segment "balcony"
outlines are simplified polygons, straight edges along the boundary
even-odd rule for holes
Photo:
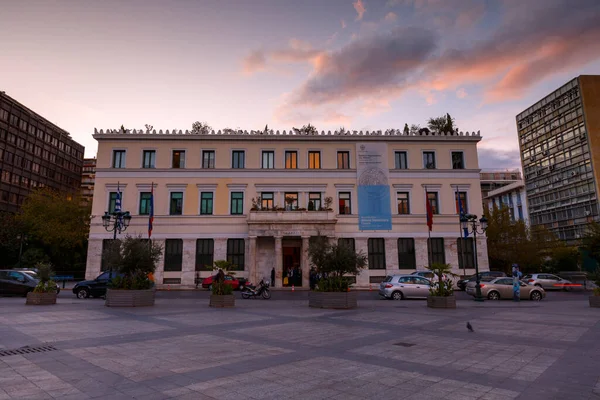
[[[279,223],[284,222],[299,222],[303,223],[312,222],[335,222],[336,220],[334,211],[249,211],[248,223],[268,223],[275,222]]]

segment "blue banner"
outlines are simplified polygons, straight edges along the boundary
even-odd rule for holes
[[[388,185],[374,185],[372,186],[358,186],[359,223],[359,230],[392,230],[392,225],[391,208],[390,189]]]

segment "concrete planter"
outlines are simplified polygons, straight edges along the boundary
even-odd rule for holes
[[[220,308],[230,308],[235,307],[235,297],[233,294],[229,295],[216,295],[212,294],[211,293],[209,306],[211,307]]]
[[[155,291],[153,288],[146,290],[120,290],[108,289],[106,295],[105,306],[110,307],[138,307],[153,306],[155,303]]]
[[[596,308],[600,308],[600,296],[596,296],[592,295],[593,296],[589,296],[589,303],[590,307]]]
[[[448,296],[431,296],[431,295],[427,297],[427,306],[430,308],[456,309],[456,299],[454,295]]]
[[[309,291],[309,307],[331,309],[350,309],[357,308],[357,291],[343,292],[327,292]]]
[[[51,305],[56,304],[57,294],[55,293],[40,293],[28,292],[26,300],[26,305]]]

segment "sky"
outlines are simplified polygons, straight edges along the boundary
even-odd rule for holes
[[[0,0],[0,89],[70,133],[73,138],[86,147],[86,157],[95,157],[97,145],[92,136],[94,129],[142,129],[146,123],[157,129],[190,129],[194,121],[205,121],[216,130],[227,128],[253,130],[265,128],[287,130],[310,123],[320,130],[369,130],[402,129],[405,123],[425,126],[429,118],[451,113],[461,131],[481,131],[483,138],[479,145],[480,168],[491,169],[520,168],[515,115],[579,74],[600,74],[600,0],[129,0]]]

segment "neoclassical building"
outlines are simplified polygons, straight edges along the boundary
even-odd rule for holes
[[[151,195],[155,206],[152,239],[164,245],[164,252],[155,276],[158,286],[193,287],[196,276],[204,277],[213,274],[211,267],[214,260],[227,259],[235,265],[236,275],[248,277],[253,282],[269,277],[275,269],[275,287],[307,288],[310,265],[306,251],[312,237],[322,235],[368,254],[369,266],[356,279],[357,288],[380,282],[387,274],[406,273],[424,269],[429,261],[450,263],[456,273],[474,273],[475,256],[472,238],[461,239],[458,213],[460,200],[464,211],[481,216],[482,210],[477,144],[481,139],[480,133],[406,134],[398,130],[371,132],[313,132],[233,131],[202,133],[175,131],[95,130],[94,138],[99,142],[86,277],[93,278],[106,268],[101,254],[113,236],[103,228],[101,215],[113,211],[120,190],[123,210],[133,215],[126,234],[147,236]],[[476,256],[481,270],[488,270],[486,238],[478,235]],[[431,205],[432,225],[429,232],[426,201]]]

